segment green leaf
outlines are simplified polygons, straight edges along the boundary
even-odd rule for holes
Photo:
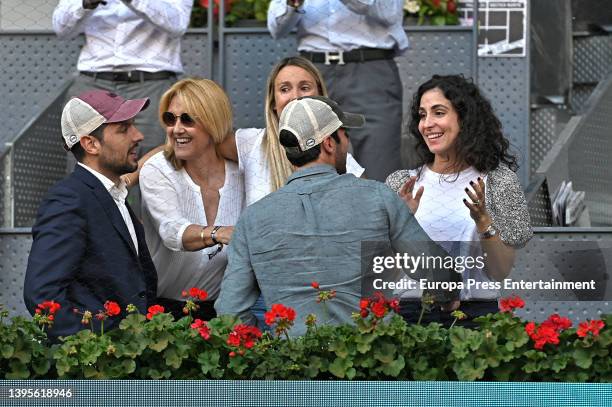
[[[179,369],[182,363],[183,359],[178,353],[176,348],[169,348],[171,349],[167,349],[164,355],[165,357],[165,364],[175,369]]]
[[[477,358],[463,360],[455,364],[453,368],[459,380],[472,381],[482,378],[486,369],[488,366],[485,360]]]
[[[316,376],[320,373],[323,363],[322,365],[322,360],[320,357],[316,356],[310,356],[308,359],[308,363],[305,369],[305,371],[308,377],[312,379],[313,378],[318,377]]]
[[[210,349],[202,353],[198,356],[197,360],[200,365],[201,370],[203,374],[207,374],[215,369],[219,366],[220,354],[217,350]]]
[[[6,375],[6,379],[13,380],[22,379],[26,379],[30,378],[30,372],[26,364],[20,361],[16,360],[12,360],[9,364],[9,371]]]
[[[40,358],[42,359],[35,360],[32,364],[32,368],[35,373],[42,376],[46,374],[49,370],[51,366],[51,362],[49,359],[45,358]]]
[[[441,15],[435,15],[437,16],[433,16],[431,20],[433,25],[440,26],[442,26],[446,24],[446,17]]]
[[[153,340],[153,342],[149,343],[148,347],[153,350],[157,352],[160,352],[167,348],[169,342],[169,338],[167,336],[163,336]]]
[[[14,348],[12,345],[8,344],[4,344],[0,349],[0,352],[3,358],[8,359],[12,357],[13,356]]]
[[[405,360],[404,358],[401,354],[398,359],[392,361],[392,362],[388,363],[383,366],[382,372],[388,376],[393,377],[397,377],[405,367]]]
[[[339,378],[344,379],[347,375],[347,370],[352,367],[352,361],[345,358],[337,357],[329,366],[329,371],[334,375]]]
[[[238,375],[242,375],[244,372],[248,367],[249,366],[246,360],[242,357],[237,355],[237,356],[230,358],[230,360],[228,366],[230,368]]]
[[[31,360],[31,353],[25,350],[21,349],[17,350],[15,350],[12,356],[13,358],[17,359],[22,363],[26,364],[30,362]]]
[[[346,358],[349,354],[349,352],[345,341],[339,340],[337,340],[329,346],[329,350],[335,353],[338,357],[342,358]]]
[[[577,366],[587,370],[591,366],[593,354],[589,350],[581,348],[576,348],[573,353],[573,357]]]
[[[88,365],[83,367],[83,373],[85,378],[88,379],[100,379],[102,375],[101,374],[96,368],[96,367],[92,365]]]
[[[378,360],[383,363],[390,363],[395,360],[396,350],[396,345],[389,343],[383,343],[383,344],[375,348],[374,354],[374,358]]]

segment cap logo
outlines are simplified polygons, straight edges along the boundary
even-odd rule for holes
[[[314,146],[316,142],[314,138],[309,138],[306,142],[306,147],[308,147],[309,148]]]
[[[79,141],[77,136],[73,134],[69,138],[70,143],[73,145],[77,143]]]

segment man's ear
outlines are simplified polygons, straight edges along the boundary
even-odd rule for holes
[[[97,138],[90,135],[86,135],[81,137],[79,142],[81,146],[86,153],[90,155],[97,155],[100,153],[101,143]]]
[[[332,137],[326,137],[321,143],[321,149],[324,151],[328,154],[335,154],[336,146],[336,144]]]

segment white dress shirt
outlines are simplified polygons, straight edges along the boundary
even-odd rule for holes
[[[130,215],[125,202],[128,192],[125,182],[121,181],[118,185],[102,174],[82,163],[78,161],[78,164],[87,170],[100,180],[113,199],[125,223],[130,235],[137,253],[139,253],[139,249],[138,242],[133,222]]]
[[[107,0],[107,5],[100,4],[95,10],[83,9],[82,0],[60,0],[53,13],[53,28],[59,38],[71,38],[83,32],[86,36],[86,41],[81,51],[77,67],[79,71],[94,71],[98,72],[139,70],[151,72],[168,71],[180,73],[183,69],[180,58],[180,41],[189,24],[193,0]]]
[[[298,33],[298,50],[314,52],[331,51],[347,51],[364,47],[384,49],[395,49],[400,53],[408,48],[408,40],[402,25],[403,19],[403,0],[306,0],[299,12],[287,5],[286,0],[272,0],[268,10],[268,28],[271,34],[275,38],[288,34],[292,29],[297,27]]]
[[[268,162],[263,143],[265,133],[265,129],[251,128],[237,129],[235,132],[235,137],[239,160],[239,169],[244,178],[246,205],[250,205],[264,197],[272,192],[272,179]],[[358,177],[362,175],[365,170],[353,157],[351,154],[348,154],[346,164],[347,173],[351,173]]]
[[[217,298],[221,282],[227,263],[227,245],[217,254],[217,245],[197,251],[185,251],[182,242],[183,235],[188,226],[192,224],[207,226],[217,225],[224,226],[235,226],[244,206],[244,186],[236,164],[230,161],[225,161],[225,183],[219,191],[220,196],[216,218],[211,225],[207,223],[201,188],[191,178],[184,169],[176,170],[164,156],[162,151],[151,157],[143,166],[139,178],[142,197],[142,213],[146,241],[158,273],[158,296],[176,300],[184,300],[181,295],[182,291],[194,287],[206,290],[210,300]]]

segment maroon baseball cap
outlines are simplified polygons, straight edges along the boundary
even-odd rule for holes
[[[103,90],[90,90],[80,94],[69,101],[63,109],[61,122],[63,137],[67,147],[70,149],[77,143],[83,135],[87,135],[96,129],[101,125],[107,123],[115,123],[125,121],[135,117],[138,113],[147,108],[150,102],[149,98],[127,100],[117,94]]]

